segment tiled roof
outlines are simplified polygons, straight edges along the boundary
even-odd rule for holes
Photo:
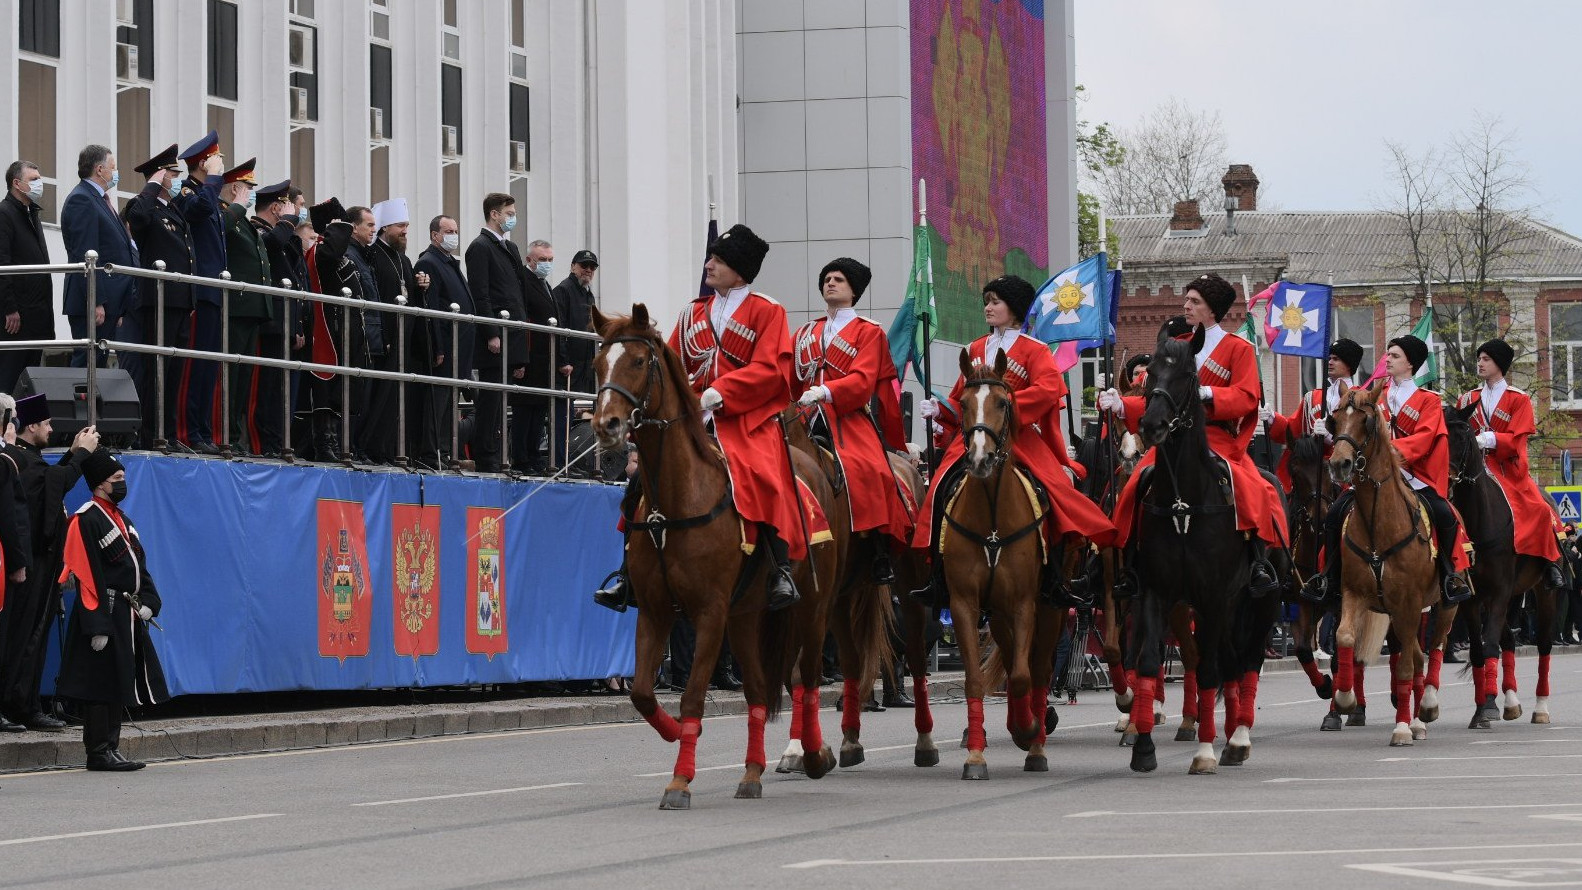
[[[1120,239],[1120,255],[1126,266],[1191,270],[1203,266],[1249,264],[1284,265],[1287,279],[1320,281],[1332,270],[1336,286],[1396,283],[1411,279],[1401,258],[1410,254],[1404,223],[1399,218],[1383,212],[1252,212],[1235,214],[1236,235],[1227,237],[1224,212],[1205,214],[1206,230],[1168,235],[1169,214],[1116,217],[1108,221]],[[1582,239],[1531,221],[1522,223],[1528,233],[1511,247],[1495,272],[1495,279],[1582,279]]]

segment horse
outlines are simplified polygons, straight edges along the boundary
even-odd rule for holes
[[[1219,763],[1242,764],[1249,757],[1258,678],[1266,637],[1274,621],[1275,596],[1249,602],[1247,592],[1250,570],[1230,491],[1222,483],[1223,472],[1208,446],[1205,413],[1191,344],[1163,338],[1148,366],[1146,405],[1139,427],[1144,443],[1157,451],[1152,480],[1139,506],[1136,534],[1147,545],[1137,547],[1135,560],[1140,584],[1128,657],[1134,660],[1137,678],[1131,716],[1138,732],[1129,764],[1134,771],[1149,772],[1157,769],[1153,706],[1162,654],[1162,636],[1167,617],[1184,604],[1196,614],[1191,635],[1197,649],[1197,751],[1189,767],[1189,774],[1213,774]],[[1214,758],[1214,704],[1223,679],[1226,690],[1226,747],[1224,760]]]
[[[1533,723],[1548,723],[1549,672],[1556,604],[1554,592],[1548,585],[1548,564],[1543,558],[1515,553],[1513,511],[1497,479],[1486,468],[1484,450],[1479,446],[1469,420],[1479,406],[1470,405],[1463,409],[1446,406],[1445,415],[1450,444],[1451,498],[1474,545],[1477,559],[1470,571],[1475,592],[1464,611],[1471,643],[1467,668],[1473,672],[1475,709],[1469,729],[1490,729],[1493,719],[1516,720],[1523,713],[1516,688],[1514,641],[1506,617],[1512,604],[1528,591],[1533,591],[1537,615],[1539,666]],[[1431,657],[1424,708],[1437,710],[1437,692],[1441,654]],[[1503,702],[1496,686],[1498,664],[1503,661],[1505,669]]]
[[[1334,701],[1337,712],[1348,715],[1358,702],[1353,690],[1353,656],[1368,611],[1387,613],[1394,644],[1392,659],[1392,698],[1397,709],[1390,746],[1407,746],[1427,737],[1426,722],[1414,711],[1414,697],[1420,707],[1425,693],[1426,667],[1419,631],[1421,613],[1433,609],[1437,624],[1430,629],[1430,649],[1441,651],[1457,610],[1452,605],[1439,610],[1440,586],[1432,539],[1433,531],[1427,510],[1402,477],[1400,458],[1392,444],[1390,424],[1383,421],[1377,400],[1382,390],[1382,380],[1369,389],[1346,388],[1328,422],[1335,443],[1328,466],[1336,485],[1352,484],[1354,499],[1342,529],[1340,551],[1330,557],[1341,559],[1341,615],[1336,635]]]
[[[1046,702],[1063,612],[1038,601],[1043,560],[1040,532],[1046,518],[1044,508],[1028,495],[1032,488],[1012,453],[1018,424],[1015,400],[1004,378],[1008,358],[1001,352],[992,367],[972,363],[965,349],[959,362],[965,383],[961,400],[964,479],[944,507],[945,523],[936,542],[965,669],[968,712],[967,755],[961,778],[968,780],[988,779],[983,707],[987,681],[976,629],[981,613],[988,612],[990,631],[1007,675],[1008,728],[1018,747],[1027,752],[1024,771],[1047,772],[1044,711],[1033,704]]]
[[[760,799],[765,766],[764,726],[778,712],[794,658],[803,676],[818,676],[826,613],[835,589],[836,541],[809,545],[810,558],[794,565],[795,580],[802,595],[797,605],[775,612],[765,611],[765,581],[771,564],[762,546],[747,551],[746,524],[734,506],[727,460],[705,429],[702,411],[678,355],[660,338],[644,304],[638,303],[630,317],[606,316],[594,308],[593,320],[602,340],[592,364],[599,384],[591,426],[603,448],[622,447],[629,437],[637,445],[643,501],[628,537],[628,574],[638,606],[635,675],[630,695],[635,708],[666,742],[680,742],[672,778],[663,792],[660,809],[689,809],[705,695],[726,632],[740,668],[749,717],[745,772],[736,790],[737,799]],[[654,682],[678,608],[697,629],[693,668],[681,700],[679,724],[655,699]],[[815,694],[804,703],[802,728],[804,749],[818,753],[807,761],[807,776],[818,779],[835,766],[834,754],[822,743]],[[787,459],[828,516],[835,496],[815,460],[787,446]]]

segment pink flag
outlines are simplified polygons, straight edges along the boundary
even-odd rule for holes
[[[1252,297],[1248,302],[1248,312],[1250,316],[1260,303],[1267,304],[1271,299],[1280,282],[1276,282]],[[1271,344],[1275,343],[1280,329],[1270,325],[1266,313],[1264,324],[1265,343]]]
[[[1372,374],[1362,385],[1365,388],[1370,386],[1376,381],[1386,376],[1386,359],[1381,356]]]
[[[1054,360],[1057,368],[1060,373],[1064,374],[1072,367],[1079,363],[1080,358],[1077,340],[1068,340],[1060,343],[1053,354]]]

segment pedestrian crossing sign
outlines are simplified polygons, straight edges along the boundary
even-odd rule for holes
[[[1582,486],[1552,486],[1546,488],[1546,492],[1555,504],[1559,519],[1563,522],[1570,523],[1582,522]]]

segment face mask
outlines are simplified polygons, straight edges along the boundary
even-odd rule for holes
[[[509,232],[513,230],[516,224],[516,217],[512,215],[504,218],[501,225],[502,231]]]
[[[172,177],[167,184],[168,196],[173,198],[179,195],[184,183],[184,178],[180,177]]]
[[[31,181],[28,185],[28,189],[27,193],[30,199],[34,201],[38,201],[42,199],[44,192],[44,184],[41,178]]]
[[[110,500],[115,503],[119,503],[123,501],[128,493],[127,483],[123,480],[111,483],[111,488],[109,494]]]
[[[537,263],[535,269],[537,275],[542,279],[546,280],[552,274],[552,262],[546,260]]]
[[[112,172],[111,178],[106,188],[107,191],[115,189],[118,185],[119,181],[119,171],[117,170]]]
[[[253,209],[256,205],[256,193],[250,191],[246,202],[245,207],[249,210]]]
[[[459,247],[459,233],[450,233],[442,236],[442,247],[447,251],[453,253],[457,251]]]
[[[299,223],[306,223],[310,222],[310,213],[308,208],[304,205],[297,214],[297,219]]]

